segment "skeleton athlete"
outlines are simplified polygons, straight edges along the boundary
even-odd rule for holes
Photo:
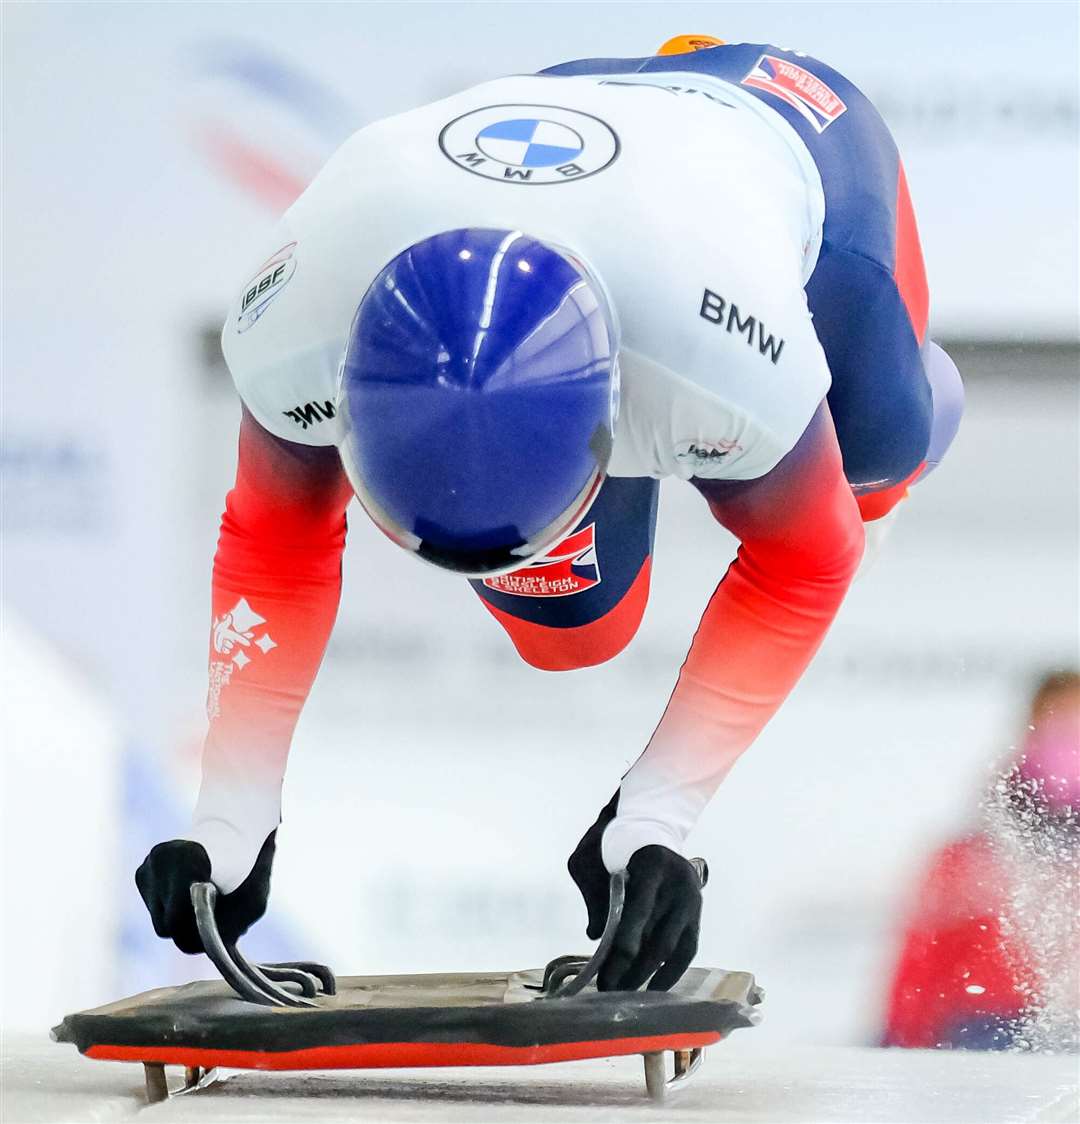
[[[191,837],[155,846],[136,876],[157,932],[188,952],[201,950],[187,893],[191,882],[212,878],[219,888],[219,926],[233,940],[265,910],[283,777],[294,727],[323,655],[338,605],[347,508],[354,495],[375,523],[402,548],[468,581],[527,663],[544,670],[570,670],[608,661],[632,640],[647,602],[659,480],[675,476],[693,486],[742,545],[705,609],[669,703],[649,741],[571,857],[569,868],[587,903],[589,936],[598,937],[606,915],[609,871],[628,870],[626,909],[598,986],[670,988],[695,956],[702,905],[698,874],[682,853],[685,838],[734,762],[773,716],[819,648],[879,522],[941,458],[959,426],[963,392],[955,366],[927,336],[928,293],[912,207],[896,146],[872,105],[846,78],[818,60],[770,45],[679,39],[651,58],[573,61],[532,76],[504,77],[361,129],[339,150],[283,218],[227,317],[222,346],[243,402],[236,483],[227,500],[214,567],[208,735]]]

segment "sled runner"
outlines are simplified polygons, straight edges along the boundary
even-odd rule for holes
[[[248,963],[234,946],[223,943],[214,920],[215,888],[207,882],[191,888],[203,944],[225,978],[154,990],[65,1018],[53,1032],[54,1040],[72,1043],[87,1057],[144,1063],[148,1099],[154,1103],[170,1096],[164,1066],[181,1066],[186,1071],[181,1093],[210,1084],[216,1067],[250,1070],[360,1069],[441,1066],[522,1065],[636,1054],[643,1054],[648,1094],[657,1101],[697,1070],[705,1047],[719,1041],[736,1028],[756,1025],[762,993],[749,973],[691,968],[670,992],[597,992],[592,982],[614,934],[621,911],[624,885],[615,875],[607,928],[593,957],[563,956],[542,969],[499,973],[335,977],[325,966],[307,963],[259,966]],[[665,1054],[674,1054],[674,1076],[667,1078]]]

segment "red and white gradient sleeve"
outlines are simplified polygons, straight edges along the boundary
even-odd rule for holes
[[[645,751],[622,780],[617,814],[603,836],[603,859],[609,872],[623,868],[636,849],[658,843],[681,853],[685,838],[739,755],[751,744],[801,677],[834,620],[863,554],[864,534],[858,508],[845,477],[831,416],[823,403],[798,443],[770,474],[749,482],[696,481],[715,517],[741,540],[739,553],[709,602],[665,712]]]
[[[192,838],[204,845],[211,859],[213,880],[223,892],[231,892],[246,878],[267,835],[279,825],[281,788],[293,731],[320,664],[336,616],[341,584],[341,560],[346,534],[345,510],[352,494],[335,449],[303,446],[274,437],[259,425],[245,408],[240,430],[237,478],[227,498],[213,570],[213,620],[209,649],[208,734],[204,750],[202,783],[194,814]]]

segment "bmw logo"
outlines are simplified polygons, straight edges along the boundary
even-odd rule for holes
[[[505,183],[532,185],[567,183],[590,176],[607,168],[619,154],[619,139],[609,125],[592,115],[561,107],[537,105],[498,105],[475,110],[451,121],[440,131],[439,147],[452,163],[466,171]]]

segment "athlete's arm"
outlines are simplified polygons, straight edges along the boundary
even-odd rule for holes
[[[709,602],[666,710],[646,750],[622,780],[616,814],[603,836],[603,859],[608,871],[622,868],[637,849],[656,843],[680,852],[688,832],[739,755],[758,735],[799,679],[821,643],[840,606],[863,554],[864,536],[859,511],[844,474],[833,422],[823,402],[799,442],[769,474],[752,481],[694,480],[717,520],[740,539],[739,553]]]
[[[247,877],[269,833],[277,827],[280,813],[280,792],[293,731],[323,656],[337,611],[346,528],[345,509],[352,495],[335,448],[302,446],[272,435],[245,408],[241,424],[236,482],[227,499],[213,570],[213,619],[209,654],[208,733],[203,756],[203,776],[191,837],[205,847],[211,859],[213,881],[227,894]]]

